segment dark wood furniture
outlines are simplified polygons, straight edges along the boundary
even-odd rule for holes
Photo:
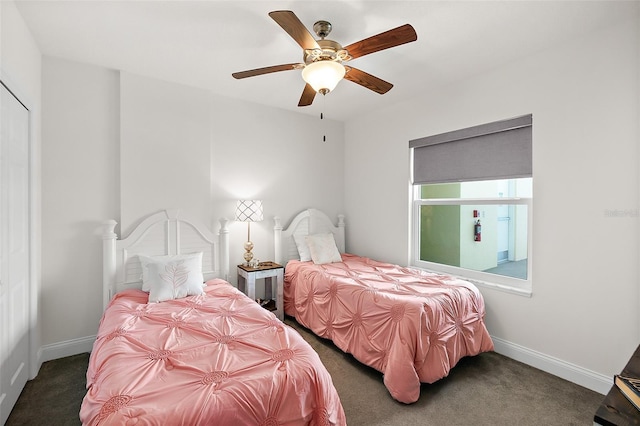
[[[594,423],[598,425],[609,426],[621,426],[640,425],[640,412],[620,391],[614,384],[611,389],[598,409],[594,417]],[[632,356],[628,363],[620,374],[635,377],[640,377],[640,344]]]

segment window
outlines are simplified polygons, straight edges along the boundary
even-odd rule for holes
[[[531,248],[532,210],[531,135],[531,115],[410,141],[413,152],[412,262],[414,266],[460,276],[482,286],[488,286],[523,295],[531,295]]]
[[[483,285],[493,284],[515,288],[517,292],[525,291],[530,288],[529,245],[532,178],[421,185],[415,187],[414,216],[415,220],[414,233],[415,238],[414,265],[420,267],[454,274],[478,281]],[[480,225],[480,232],[476,234],[476,225]]]

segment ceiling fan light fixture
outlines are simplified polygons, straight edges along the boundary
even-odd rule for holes
[[[379,94],[385,94],[392,88],[393,84],[353,67],[343,65],[351,60],[417,40],[417,35],[413,27],[408,23],[387,31],[374,35],[343,47],[339,42],[325,38],[330,34],[332,26],[328,21],[317,21],[312,28],[320,39],[315,38],[307,29],[293,11],[287,10],[277,10],[268,13],[270,17],[302,48],[302,62],[276,65],[232,73],[233,78],[242,79],[277,72],[292,70],[302,70],[302,76],[305,82],[301,97],[298,103],[298,107],[304,107],[312,104],[317,93],[325,94],[333,90],[341,79],[345,79]]]
[[[327,60],[308,63],[302,71],[302,76],[305,82],[309,84],[316,92],[325,94],[333,90],[344,76],[346,71],[344,66],[338,62]]]

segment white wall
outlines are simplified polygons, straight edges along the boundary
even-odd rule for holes
[[[41,64],[42,56],[32,36],[13,1],[0,1],[0,78],[3,82],[29,109],[30,124],[30,175],[32,192],[30,196],[31,219],[30,224],[30,239],[31,261],[30,271],[31,289],[31,316],[32,328],[30,332],[30,358],[29,363],[30,377],[34,377],[38,370],[41,362],[39,355],[40,341],[40,329],[39,325],[40,315],[39,297],[40,279],[40,161],[41,139]]]
[[[3,80],[7,79],[14,86],[13,90],[17,90],[28,98],[29,102],[39,106],[41,85],[40,81],[41,61],[41,55],[35,41],[13,1],[1,1],[0,6],[0,67],[3,72]]]
[[[235,266],[243,261],[243,244],[246,239],[247,224],[234,222],[235,201],[242,198],[258,198],[264,201],[264,221],[251,225],[251,240],[255,243],[254,256],[261,260],[273,259],[273,217],[277,215],[285,221],[304,208],[321,205],[335,217],[343,209],[343,124],[333,121],[327,123],[328,142],[322,142],[317,118],[215,96],[202,90],[133,75],[121,73],[121,217],[122,231],[126,235],[141,216],[163,208],[184,208],[217,231],[220,217],[229,218],[230,238],[231,281],[235,283]]]
[[[348,123],[346,127],[346,185],[347,250],[406,264],[409,257],[409,140],[529,113],[533,114],[534,205],[533,210],[533,296],[529,298],[483,288],[487,309],[487,325],[491,334],[511,348],[521,348],[551,365],[577,366],[583,376],[605,377],[610,387],[610,376],[622,369],[640,340],[640,301],[638,285],[638,204],[639,184],[638,149],[640,18],[636,17],[616,26],[555,47],[452,86],[428,93],[412,102],[400,104]],[[608,210],[629,211],[625,217],[608,217]],[[377,188],[375,197],[366,188]]]
[[[255,246],[253,250],[254,256],[262,260],[273,259],[273,216],[280,217],[284,226],[299,212],[309,207],[320,206],[333,218],[344,211],[344,127],[342,123],[328,120],[321,127],[319,118],[225,98],[213,98],[212,119],[214,130],[212,143],[211,202],[215,211],[233,220],[235,209],[235,201],[239,198],[261,198],[264,202],[264,222],[251,224],[251,239]],[[232,266],[241,263],[244,250],[242,246],[246,238],[247,227],[245,222],[230,223],[230,258]],[[322,134],[326,134],[328,141],[322,142]],[[230,272],[234,281],[235,267]]]
[[[42,315],[43,345],[48,345],[95,334],[96,319],[102,308],[99,285],[102,275],[102,243],[96,231],[100,222],[119,216],[118,176],[119,134],[119,76],[118,72],[91,65],[81,64],[45,56],[43,61],[42,240]],[[45,358],[56,356],[45,352]]]
[[[264,199],[265,221],[251,225],[256,258],[273,259],[273,216],[278,215],[286,221],[302,209],[320,205],[333,215],[343,211],[343,124],[327,122],[328,140],[324,144],[316,133],[317,119],[308,116],[218,97],[201,90],[57,58],[45,57],[43,68],[44,128],[43,183],[43,341],[48,359],[90,349],[101,315],[102,241],[94,232],[103,220],[116,219],[126,235],[139,218],[165,208],[182,208],[217,230],[220,216],[230,218],[231,282],[236,283],[235,265],[241,263],[247,224],[233,222],[236,199],[252,197]]]
[[[200,220],[209,225],[211,214],[211,204],[208,196],[209,190],[211,126],[209,119],[209,96],[206,91],[122,73],[121,78],[121,99],[120,110],[121,148],[120,164],[121,176],[120,193],[121,203],[120,222],[123,235],[128,234],[140,219],[151,212],[169,208],[187,208]]]

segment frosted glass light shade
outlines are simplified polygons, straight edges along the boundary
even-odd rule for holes
[[[327,60],[309,63],[302,71],[302,78],[317,92],[328,92],[334,89],[345,74],[345,69],[343,65],[337,62]]]

